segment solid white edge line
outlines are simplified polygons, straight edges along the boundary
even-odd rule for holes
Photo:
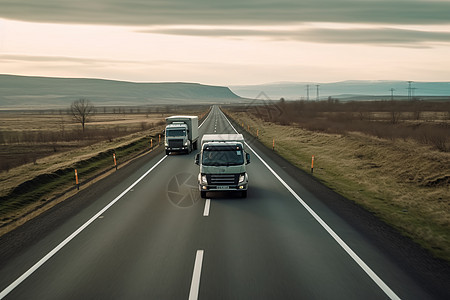
[[[205,217],[209,216],[210,204],[210,199],[206,199],[205,204],[203,216],[205,216]]]
[[[390,299],[400,299],[384,282],[360,257],[328,226],[314,211],[306,203],[270,166],[245,142],[246,145],[253,153],[268,169],[280,182],[299,202],[314,218],[333,238],[347,253],[364,271],[384,292]],[[221,112],[230,125],[237,134],[238,132],[231,123],[225,115]]]
[[[0,299],[2,299],[7,295],[31,275],[40,267],[59,251],[80,233],[111,207],[113,205],[119,200],[129,191],[158,166],[163,160],[167,158],[167,155],[166,155],[161,159],[125,190],[118,196],[95,215],[64,240],[34,265],[22,275],[18,278],[0,293]]]
[[[197,250],[196,255],[194,266],[189,296],[189,300],[197,300],[199,291],[201,273],[203,258],[204,250]]]
[[[210,112],[203,122],[199,125],[199,128],[202,127],[206,120],[210,117],[212,110],[211,108]]]

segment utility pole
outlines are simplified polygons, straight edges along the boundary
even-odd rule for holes
[[[310,85],[305,86],[307,87],[307,102],[309,99],[309,87]]]
[[[316,85],[317,91],[317,102],[319,99],[319,85]]]
[[[407,81],[408,83],[408,100],[412,100],[412,90],[411,83],[414,81]]]
[[[391,99],[393,102],[394,98],[394,93],[395,89],[393,88],[390,89],[391,93]]]

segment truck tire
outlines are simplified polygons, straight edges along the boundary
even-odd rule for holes
[[[204,191],[200,191],[201,198],[206,198],[206,192]]]
[[[242,190],[241,197],[243,198],[247,198],[247,190],[243,191]]]
[[[169,155],[170,151],[168,150],[166,150],[166,155]]]

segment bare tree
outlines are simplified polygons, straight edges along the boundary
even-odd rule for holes
[[[92,115],[94,112],[94,107],[90,102],[90,101],[84,98],[74,101],[71,105],[71,111],[74,118],[77,122],[81,123],[83,132],[84,132],[85,128],[85,124]]]

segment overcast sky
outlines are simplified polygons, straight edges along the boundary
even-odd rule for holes
[[[239,85],[286,81],[317,82],[332,82],[346,80],[385,80],[450,81],[450,0],[283,0],[279,1],[251,0],[88,0],[0,0],[0,74],[101,78],[143,82],[180,81],[220,85]]]

